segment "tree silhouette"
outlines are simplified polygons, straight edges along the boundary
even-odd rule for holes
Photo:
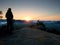
[[[1,21],[3,17],[2,14],[3,14],[1,10],[0,13],[0,17]]]

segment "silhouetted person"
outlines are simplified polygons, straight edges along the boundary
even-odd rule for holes
[[[11,11],[11,8],[8,8],[6,15],[7,21],[7,31],[8,33],[12,33],[13,29],[13,15]]]

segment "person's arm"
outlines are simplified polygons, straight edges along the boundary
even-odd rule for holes
[[[5,16],[7,19],[7,12]]]
[[[13,13],[11,11],[11,18],[13,18]]]

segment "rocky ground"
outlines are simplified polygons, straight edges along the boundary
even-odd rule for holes
[[[26,27],[18,30],[13,31],[13,34],[12,35],[8,35],[5,37],[0,38],[0,45],[60,45],[60,35],[58,35],[50,33],[40,30],[32,28]]]

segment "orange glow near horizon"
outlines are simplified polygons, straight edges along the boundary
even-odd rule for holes
[[[20,11],[16,12],[12,11],[14,16],[14,19],[19,20],[27,20],[25,21],[34,20],[60,20],[60,14],[50,15],[47,13],[48,14],[44,13],[40,13],[32,11]],[[7,12],[3,13],[3,19],[7,19],[5,17],[5,13]]]
[[[32,18],[28,16],[27,17],[26,15],[25,20],[28,21],[32,20]]]

